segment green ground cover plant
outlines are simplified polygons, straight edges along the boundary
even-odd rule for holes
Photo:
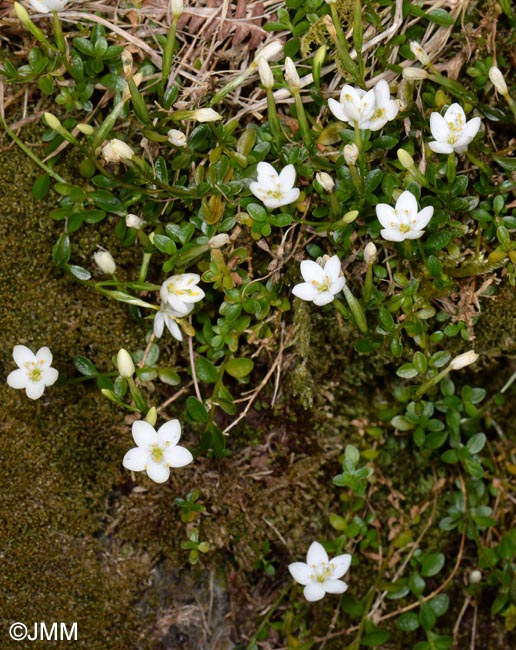
[[[72,365],[24,319],[4,357],[6,382],[19,404],[34,399],[39,423],[52,400],[73,401],[73,391],[90,390],[109,404],[117,436],[108,458],[119,464],[90,470],[106,478],[92,493],[117,502],[107,538],[127,547],[139,575],[186,572],[191,596],[207,570],[230,600],[231,626],[201,631],[173,605],[152,630],[144,616],[120,646],[114,630],[86,641],[85,647],[174,647],[263,649],[364,648],[431,650],[508,648],[516,625],[514,477],[514,388],[516,245],[514,130],[516,107],[513,77],[516,16],[510,2],[440,2],[316,0],[261,3],[101,3],[31,0],[3,9],[0,118],[3,148],[13,147],[33,165],[32,198],[48,208],[44,216],[53,240],[47,252],[64,287],[85,298],[95,293],[108,322],[111,310],[122,307],[132,333],[110,349],[99,338],[91,350],[74,348]],[[132,582],[119,580],[144,610],[153,608]],[[54,319],[67,319],[57,300]],[[4,619],[7,636],[13,614]]]

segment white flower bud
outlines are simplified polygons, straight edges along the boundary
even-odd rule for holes
[[[129,353],[124,349],[120,349],[117,356],[117,365],[118,371],[121,377],[127,378],[132,377],[135,372],[135,368],[134,363]]]
[[[476,569],[470,572],[469,577],[469,583],[472,584],[477,584],[481,582],[482,578],[482,574],[480,570]]]
[[[203,108],[192,111],[191,119],[197,120],[199,122],[209,122],[216,121],[222,119],[222,116],[213,109],[211,108]]]
[[[479,355],[472,350],[468,350],[470,351],[464,353],[457,356],[452,360],[448,366],[450,370],[458,370],[470,365],[476,362],[479,357]]]
[[[426,52],[419,43],[415,41],[410,41],[410,49],[413,54],[418,61],[423,65],[428,65],[430,62],[430,58]]]
[[[300,89],[300,80],[295,64],[291,58],[287,56],[285,60],[285,72],[284,77],[287,84],[291,89]]]
[[[267,62],[268,61],[275,59],[282,53],[284,48],[283,44],[279,41],[271,41],[258,51],[255,56],[254,60],[257,64],[260,58],[264,58]]]
[[[183,0],[170,0],[170,9],[173,17],[178,18],[182,14],[184,9]]]
[[[492,66],[489,70],[489,78],[496,90],[503,96],[508,95],[508,89],[504,78],[501,72],[498,67]]]
[[[258,59],[258,69],[261,82],[265,89],[269,89],[273,88],[274,83],[274,79],[272,71],[268,62],[263,56]]]
[[[177,147],[184,147],[187,143],[187,139],[185,134],[181,131],[177,129],[170,129],[167,133],[167,137],[169,142],[173,145]]]
[[[101,250],[94,253],[93,257],[95,262],[100,270],[104,273],[108,275],[114,275],[116,268],[116,264],[112,256],[109,252],[104,250]]]
[[[146,223],[143,219],[138,216],[134,214],[127,214],[126,217],[125,222],[126,220],[126,226],[137,230],[142,228],[142,226]]]
[[[45,120],[48,126],[55,131],[63,130],[62,129],[62,125],[60,121],[56,116],[51,113],[45,111],[44,116]]]
[[[415,67],[405,67],[402,72],[404,78],[411,81],[416,80],[422,80],[427,79],[429,75],[424,69]]]
[[[216,249],[220,248],[229,242],[230,238],[226,233],[220,233],[210,238],[208,242],[209,247],[212,249]]]
[[[107,163],[116,163],[130,161],[134,155],[134,151],[124,142],[114,137],[103,145],[101,150],[102,156]]]
[[[348,166],[355,165],[359,155],[359,150],[356,144],[348,144],[344,146],[343,152],[345,161]]]
[[[335,183],[332,177],[326,172],[317,172],[315,177],[319,184],[328,192],[332,192],[335,187]]]
[[[369,242],[364,249],[364,260],[368,265],[372,265],[376,261],[377,255],[377,248],[373,242]]]

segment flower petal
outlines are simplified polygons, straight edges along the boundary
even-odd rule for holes
[[[406,211],[408,214],[408,218],[410,219],[414,218],[417,214],[418,210],[418,206],[417,201],[414,195],[409,191],[404,191],[399,197],[396,203],[396,210],[401,211]]]
[[[18,368],[10,373],[7,377],[6,381],[9,386],[14,389],[24,389],[29,381],[30,381],[25,370]]]
[[[53,357],[51,352],[49,348],[45,346],[41,348],[36,352],[35,356],[38,360],[39,361],[43,361],[46,366],[50,366],[52,362]]]
[[[314,304],[318,306],[323,306],[330,303],[334,300],[334,295],[328,291],[324,291],[322,292],[318,292],[316,296],[313,299]]]
[[[433,136],[435,140],[442,142],[446,142],[448,138],[449,134],[449,127],[446,119],[436,112],[433,112],[430,116],[430,129]]]
[[[331,282],[334,282],[339,276],[341,272],[341,263],[339,258],[336,254],[328,259],[324,267],[324,272],[329,278]]]
[[[29,380],[25,387],[26,395],[31,399],[39,399],[43,395],[45,387],[44,383],[41,381],[35,382]]]
[[[446,142],[431,141],[428,144],[430,148],[433,152],[438,153],[448,154],[454,152],[454,147]]]
[[[318,542],[313,542],[309,548],[307,554],[307,564],[311,565],[314,564],[324,563],[328,563],[328,556],[326,551],[322,545]]]
[[[340,277],[330,284],[329,291],[331,294],[335,295],[339,293],[344,287],[346,283],[346,280],[344,276],[340,276]]]
[[[140,447],[136,447],[129,450],[124,456],[122,463],[125,468],[134,471],[141,471],[145,470],[146,466],[149,456],[148,452],[144,449]]]
[[[167,315],[166,318],[165,323],[170,333],[176,340],[181,341],[183,340],[182,332],[175,319]]]
[[[452,103],[446,111],[444,115],[444,119],[447,123],[452,122],[457,125],[461,125],[464,126],[466,122],[466,116],[464,111],[462,107],[457,103]]]
[[[155,314],[153,325],[153,332],[156,338],[160,338],[163,333],[165,321],[165,314],[161,310]]]
[[[318,293],[317,288],[312,284],[308,282],[304,282],[296,285],[293,287],[292,292],[295,296],[303,300],[308,301],[312,301]]]
[[[277,181],[278,175],[276,171],[273,166],[269,163],[265,162],[260,162],[257,166],[257,171],[258,181],[260,184],[272,181],[275,182]]]
[[[473,139],[478,132],[480,128],[481,124],[481,119],[478,117],[474,117],[466,123],[463,131],[463,135],[469,137]]]
[[[379,223],[385,228],[390,228],[392,223],[398,224],[398,219],[395,214],[393,207],[387,204],[381,203],[376,205],[376,213]]]
[[[147,464],[146,470],[147,474],[154,482],[159,483],[163,483],[167,481],[170,475],[170,471],[168,467],[163,463],[150,460]]]
[[[53,368],[49,367],[44,369],[42,373],[41,382],[46,386],[50,386],[54,384],[57,380],[59,375],[58,371]]]
[[[281,171],[278,179],[282,190],[287,191],[293,187],[296,179],[296,171],[294,165],[288,163]]]
[[[312,582],[304,587],[303,593],[306,599],[311,602],[314,602],[322,599],[326,593],[322,583],[318,582]]]
[[[415,229],[417,230],[411,230],[403,234],[405,239],[410,239],[412,240],[417,239],[424,235],[424,231],[423,230],[419,230]]]
[[[330,563],[330,564],[333,569],[331,576],[332,579],[337,579],[341,577],[348,571],[351,564],[352,558],[351,554],[343,554],[333,558]]]
[[[432,217],[435,209],[431,206],[427,206],[420,211],[417,215],[416,220],[416,224],[415,229],[423,229],[427,226],[430,221]]]
[[[193,456],[189,450],[181,446],[177,445],[177,446],[166,448],[164,451],[164,461],[169,467],[178,468],[185,466],[189,464],[193,461]]]
[[[300,269],[303,279],[307,282],[315,282],[319,284],[323,284],[326,279],[326,275],[324,271],[321,266],[314,261],[310,260],[303,260],[300,265]]]
[[[307,585],[311,582],[311,578],[312,570],[306,563],[300,562],[295,562],[288,565],[288,569],[295,581],[302,585]]]
[[[328,106],[330,110],[337,119],[344,122],[348,122],[349,119],[343,108],[342,104],[332,98],[328,98]]]
[[[170,293],[167,298],[167,303],[176,315],[177,314],[180,318],[189,314],[191,310],[185,301],[181,300],[174,295]]]
[[[153,444],[157,444],[158,438],[155,429],[149,423],[144,420],[136,420],[132,426],[132,435],[134,440],[138,447],[141,447],[147,449]]]
[[[340,580],[328,579],[322,585],[326,593],[340,594],[345,592],[349,588],[346,582]]]
[[[181,426],[179,420],[174,419],[165,423],[158,429],[157,434],[157,442],[160,447],[168,446],[172,446],[176,445],[179,440],[181,436]]]
[[[16,345],[13,349],[13,358],[16,364],[21,368],[27,362],[31,363],[36,361],[36,357],[31,350],[27,347],[23,345]]]
[[[406,236],[398,230],[394,228],[387,228],[381,230],[381,235],[386,241],[400,242],[405,240]]]

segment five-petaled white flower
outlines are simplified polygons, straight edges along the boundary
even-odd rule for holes
[[[182,332],[177,322],[178,315],[167,305],[163,303],[155,316],[153,326],[153,331],[156,338],[160,338],[163,333],[165,325],[170,333],[176,340],[181,341],[183,340]],[[195,304],[191,303],[186,306],[189,308],[189,314],[193,309]]]
[[[62,11],[65,7],[69,0],[29,0],[30,3],[34,10],[41,13],[45,13],[58,12]]]
[[[300,562],[294,562],[288,566],[290,573],[297,582],[304,586],[303,594],[308,601],[317,601],[323,598],[326,593],[342,594],[348,589],[347,583],[340,579],[350,568],[352,556],[348,554],[343,554],[329,560],[327,553],[321,544],[313,541],[307,553],[306,563]]]
[[[294,184],[296,179],[296,172],[294,166],[290,164],[284,167],[279,174],[276,171],[269,163],[261,162],[257,166],[257,180],[250,183],[249,187],[252,193],[263,202],[267,208],[274,209],[294,202],[299,198],[300,192],[299,188],[294,188]]]
[[[338,119],[353,126],[357,124],[359,128],[374,131],[380,130],[387,122],[393,120],[397,115],[399,110],[397,100],[391,99],[388,83],[384,80],[380,80],[373,89],[367,91],[347,85],[342,89],[339,101],[331,98],[327,101],[331,111]]]
[[[376,206],[376,211],[377,217],[383,228],[381,232],[382,237],[389,241],[401,242],[407,239],[416,239],[422,236],[425,228],[430,221],[433,215],[434,208],[431,206],[426,207],[419,211],[417,201],[414,195],[408,191],[404,191],[399,197],[394,208],[386,204],[381,203]]]
[[[436,153],[450,154],[454,151],[460,154],[465,152],[479,130],[481,125],[481,121],[479,117],[475,117],[466,122],[465,112],[459,104],[453,103],[447,110],[443,116],[436,112],[433,112],[430,117],[430,128],[434,141],[429,142],[430,149]]]
[[[200,275],[193,273],[185,273],[172,276],[164,281],[160,290],[160,296],[162,305],[168,305],[173,316],[179,317],[183,317],[189,314],[193,308],[193,304],[201,300],[205,295],[204,291],[197,285],[200,280]]]
[[[295,285],[292,291],[294,295],[303,300],[312,301],[319,306],[323,306],[333,301],[335,296],[343,289],[346,282],[344,277],[341,273],[341,264],[337,255],[322,260],[323,265],[311,260],[306,260],[302,261],[300,266],[301,274],[305,282]]]
[[[13,358],[19,368],[10,373],[7,378],[7,382],[10,387],[16,389],[25,389],[27,396],[32,399],[39,399],[43,394],[45,387],[53,385],[58,378],[58,371],[51,367],[52,359],[52,355],[48,347],[42,347],[34,354],[30,349],[23,345],[16,345],[13,349]]]
[[[132,435],[137,447],[130,449],[123,458],[123,466],[132,471],[146,471],[149,478],[158,483],[162,483],[168,480],[170,473],[170,468],[177,468],[182,467],[192,462],[193,456],[189,450],[177,444],[181,435],[181,428],[179,420],[175,419],[165,423],[156,431],[153,426],[144,420],[135,421],[132,426]]]

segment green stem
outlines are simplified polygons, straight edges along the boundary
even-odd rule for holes
[[[274,140],[278,149],[279,149],[284,139],[283,136],[277,112],[276,107],[273,91],[271,88],[267,88],[267,95],[268,119]]]
[[[301,96],[298,88],[294,88],[292,91],[294,98],[297,117],[304,145],[309,151],[312,150],[313,146],[310,127],[309,127]]]
[[[161,100],[163,97],[164,91],[167,85],[173,59],[173,55],[176,44],[176,33],[178,18],[178,16],[173,16],[171,25],[168,32],[165,46],[163,54],[162,73],[162,77],[159,92]]]
[[[339,57],[344,68],[353,78],[355,82],[360,83],[360,74],[357,66],[349,54],[347,42],[345,35],[342,28],[336,5],[333,3],[330,4],[330,8],[333,25],[335,29],[335,43]]]
[[[54,11],[53,16],[54,32],[57,46],[60,52],[64,55],[66,54],[66,43],[63,35],[62,28],[58,15],[58,11]]]

